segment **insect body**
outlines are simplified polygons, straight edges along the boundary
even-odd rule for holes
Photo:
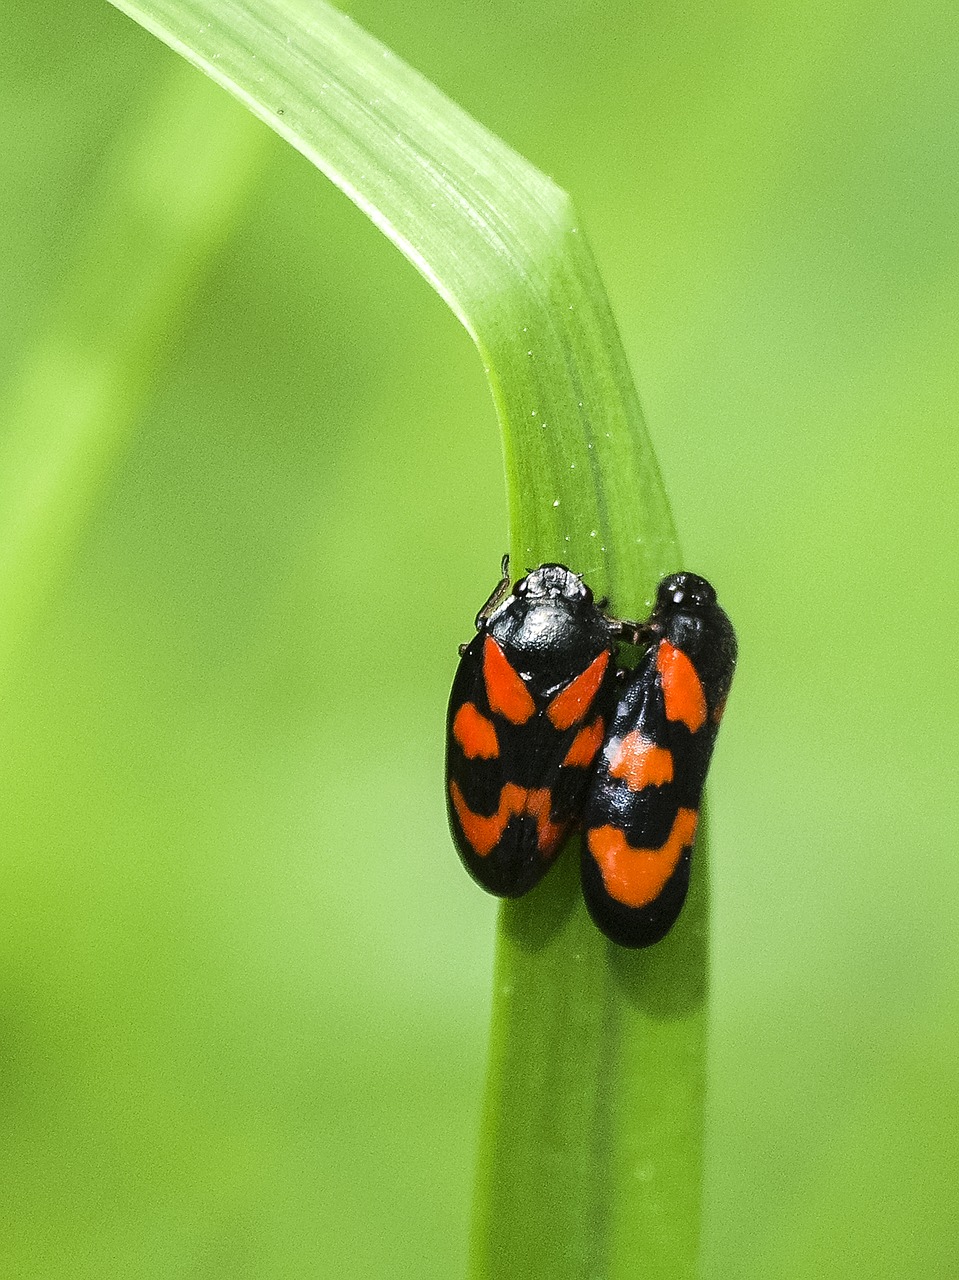
[[[583,894],[593,920],[612,941],[627,947],[644,947],[659,941],[675,923],[688,889],[691,855],[704,782],[736,661],[735,633],[710,584],[692,573],[677,573],[661,581],[654,611],[640,633],[651,644],[635,670],[626,677],[593,773],[583,817],[584,833],[581,866]]]
[[[614,692],[614,644],[621,627],[604,616],[583,580],[562,565],[547,563],[516,583],[510,595],[506,559],[503,579],[476,619],[477,635],[464,649],[452,689],[447,722],[447,799],[452,832],[465,867],[484,889],[499,896],[516,897],[531,889],[549,869],[573,823],[580,819],[591,770],[603,741]]]

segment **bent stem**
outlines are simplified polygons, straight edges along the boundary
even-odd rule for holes
[[[616,327],[593,259],[567,195],[349,19],[316,0],[113,0],[232,93],[332,179],[402,251],[445,300],[473,337],[484,361],[503,435],[515,569],[554,559],[574,567],[623,616],[644,616],[659,578],[680,566],[672,521]],[[698,1232],[705,1040],[706,880],[701,846],[689,905],[671,937],[648,954],[628,954],[606,943],[590,924],[577,894],[571,856],[535,891],[502,909],[495,977],[492,1044],[473,1243],[475,1277],[689,1277],[693,1270]]]

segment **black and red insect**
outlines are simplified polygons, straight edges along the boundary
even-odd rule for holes
[[[737,647],[734,631],[709,582],[689,572],[667,576],[659,586],[656,607],[638,637],[650,644],[635,670],[626,676],[592,775],[583,813],[582,886],[587,907],[595,923],[613,941],[625,947],[644,947],[659,941],[674,924],[687,894],[692,851],[704,782],[736,662]]]
[[[498,896],[516,897],[530,890],[551,866],[572,826],[579,822],[594,762],[606,735],[607,719],[615,698],[614,646],[622,627],[604,615],[581,578],[560,564],[545,564],[518,581],[509,593],[508,561],[504,557],[503,578],[476,618],[477,636],[463,648],[451,694],[447,724],[447,801],[452,832],[464,865],[481,887]]]

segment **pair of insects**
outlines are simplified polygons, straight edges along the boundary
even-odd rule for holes
[[[736,661],[736,635],[709,582],[691,573],[676,573],[661,581],[653,613],[644,625],[609,618],[580,577],[560,564],[544,564],[509,588],[508,559],[503,560],[503,578],[476,618],[477,636],[464,647],[452,690],[447,723],[447,798],[452,832],[464,865],[481,887],[498,896],[515,897],[528,892],[548,871],[571,829],[582,827],[581,879],[585,902],[595,923],[614,943],[642,948],[660,940],[674,924],[687,893],[691,856],[703,786]],[[615,658],[618,641],[648,646],[633,672],[617,672]]]

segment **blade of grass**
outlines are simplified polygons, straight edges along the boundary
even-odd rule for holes
[[[91,191],[74,264],[52,306],[49,322],[24,357],[0,404],[0,678],[7,679],[42,606],[68,559],[85,519],[131,429],[157,365],[157,359],[189,292],[207,265],[251,179],[263,137],[247,117],[178,65],[145,110],[118,138]]]
[[[659,577],[679,564],[673,526],[619,337],[591,254],[567,195],[342,14],[315,0],[112,0],[220,83],[329,176],[383,230],[445,299],[480,349],[503,432],[515,567],[556,559],[572,565],[625,614],[643,613]],[[630,955],[607,944],[585,919],[570,858],[529,898],[503,907],[496,969],[490,1074],[482,1142],[473,1254],[476,1277],[684,1277],[693,1274],[698,1233],[705,1036],[705,879],[701,849],[690,907],[674,934],[650,955]]]

